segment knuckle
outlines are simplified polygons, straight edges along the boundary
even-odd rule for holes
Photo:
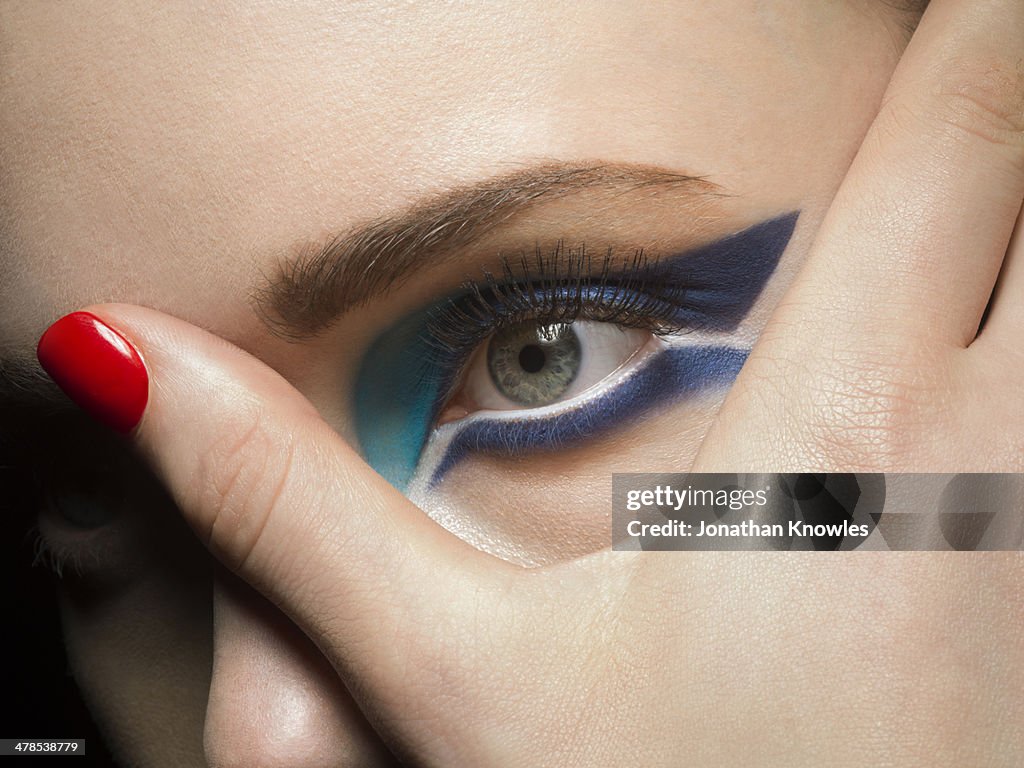
[[[192,502],[200,522],[200,529],[210,547],[225,559],[229,566],[237,568],[243,566],[255,548],[281,496],[291,470],[294,447],[288,435],[282,435],[269,424],[257,406],[220,428],[218,438],[197,456],[191,484]]]
[[[937,116],[945,123],[970,135],[994,144],[1024,149],[1024,57],[996,56],[986,59],[972,60],[952,59],[942,65],[937,77],[936,100]]]
[[[920,375],[922,368],[867,358],[837,363],[823,376],[816,381],[812,390],[814,418],[808,420],[805,434],[798,437],[804,445],[814,445],[814,458],[828,467],[848,471],[890,471],[909,470],[929,458],[922,454],[922,445],[928,445],[930,440],[921,438],[932,434],[937,413],[942,413],[942,407],[936,408],[936,394],[945,390],[937,375]]]

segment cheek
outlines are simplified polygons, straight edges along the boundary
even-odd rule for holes
[[[724,391],[705,395],[684,404],[651,414],[588,445],[514,458],[475,456],[456,467],[434,488],[413,499],[437,522],[476,547],[507,560],[524,565],[540,565],[570,559],[611,546],[611,496],[612,472],[684,472],[689,469],[700,443],[724,396]]]
[[[202,734],[212,661],[211,576],[208,558],[203,551],[165,541],[165,549],[152,557],[147,571],[117,595],[81,595],[61,590],[60,603],[68,660],[87,706],[114,752],[125,765],[169,766],[203,765]]]

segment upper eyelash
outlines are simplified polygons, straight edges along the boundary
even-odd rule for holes
[[[649,259],[643,250],[636,250],[630,259],[615,259],[611,250],[595,260],[585,249],[568,250],[560,244],[548,255],[537,249],[530,260],[524,253],[516,262],[503,256],[501,276],[485,271],[483,283],[466,281],[461,293],[436,309],[427,323],[424,342],[436,353],[434,363],[452,363],[453,359],[465,356],[492,334],[507,327],[525,322],[548,324],[569,324],[581,318],[647,330],[657,335],[667,335],[693,328],[691,322],[683,322],[676,316],[686,297],[686,287],[668,285],[655,272],[656,260]]]
[[[530,259],[524,252],[515,260],[502,255],[500,276],[485,270],[483,282],[465,281],[461,292],[434,309],[424,328],[423,341],[432,354],[420,369],[419,380],[440,379],[438,405],[450,398],[465,362],[480,344],[499,330],[522,323],[568,324],[581,319],[646,330],[656,335],[668,335],[696,329],[693,317],[680,320],[680,308],[685,306],[687,287],[669,284],[654,270],[658,263],[639,248],[628,258],[616,258],[611,248],[596,258],[584,248],[566,249],[561,242],[548,254],[537,248]]]
[[[80,553],[64,547],[58,547],[45,536],[39,529],[38,525],[34,525],[27,533],[32,542],[32,550],[33,554],[32,567],[41,566],[52,572],[57,578],[63,578],[66,567],[70,565],[75,575],[81,575],[83,568],[83,561]]]

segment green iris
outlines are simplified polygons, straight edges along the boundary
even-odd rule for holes
[[[579,372],[581,361],[581,346],[578,336],[569,324],[539,325],[535,323],[526,323],[513,326],[498,332],[492,337],[487,350],[488,371],[498,391],[514,402],[524,406],[540,406],[554,402],[565,393]]]

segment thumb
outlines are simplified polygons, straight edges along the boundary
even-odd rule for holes
[[[449,534],[376,474],[321,418],[312,405],[281,376],[255,358],[218,337],[153,309],[108,303],[64,316],[48,329],[37,346],[41,365],[75,402],[112,427],[129,436],[163,482],[191,526],[222,561],[281,607],[321,648],[339,670],[357,678],[355,687],[395,686],[408,671],[409,644],[424,633],[407,631],[409,621],[421,628],[460,622],[459,611],[479,609],[471,598],[485,579],[508,568]],[[389,643],[370,642],[384,634]]]

